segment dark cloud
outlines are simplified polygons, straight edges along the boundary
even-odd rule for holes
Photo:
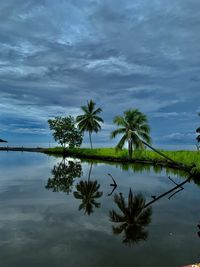
[[[195,130],[198,120],[197,113],[199,106],[200,91],[199,86],[199,57],[200,3],[195,0],[177,0],[168,2],[159,0],[129,1],[113,0],[57,1],[10,0],[0,3],[0,88],[1,126],[4,134],[13,132],[13,138],[20,134],[21,125],[20,117],[26,133],[30,128],[29,120],[39,122],[42,130],[47,128],[46,120],[50,117],[58,115],[69,114],[76,115],[80,112],[79,107],[92,97],[104,110],[103,114],[106,125],[99,140],[104,143],[109,137],[109,133],[113,116],[121,113],[126,109],[131,107],[138,108],[149,115],[153,137],[160,142],[165,142],[164,137],[182,132],[183,141],[186,133],[188,142],[193,143],[193,137],[189,138],[190,131]],[[181,120],[184,111],[193,117],[186,115],[183,124]],[[9,127],[17,117],[19,124]],[[176,116],[167,116],[167,114],[176,114]],[[35,131],[39,136],[41,132]]]

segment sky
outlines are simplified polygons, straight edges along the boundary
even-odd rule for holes
[[[113,122],[113,116],[122,115],[124,111],[130,108],[137,108],[148,116],[153,144],[158,145],[195,145],[195,129],[200,126],[200,118],[197,114],[200,110],[200,15],[200,0],[192,0],[78,0],[7,0],[0,3],[0,138],[8,140],[9,144],[52,144],[53,140],[48,125],[47,120],[56,116],[76,116],[81,114],[80,106],[85,105],[92,98],[101,109],[104,122],[100,133],[94,134],[93,139],[96,145],[111,146],[116,144],[117,140],[110,140],[110,132],[116,128]],[[85,135],[84,144],[88,144],[88,139]]]

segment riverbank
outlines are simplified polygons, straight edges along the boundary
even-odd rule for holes
[[[61,156],[68,156],[80,158],[108,161],[112,162],[131,163],[137,163],[148,164],[166,167],[183,170],[193,174],[196,176],[200,176],[200,152],[196,151],[167,151],[159,150],[163,153],[168,157],[172,159],[172,161],[166,159],[159,155],[155,152],[147,150],[139,151],[134,151],[133,156],[130,160],[127,149],[120,150],[116,151],[115,148],[95,148],[93,149],[85,148],[63,149],[62,147],[48,148],[42,148],[38,147],[34,148],[18,147],[0,147],[0,151],[10,151],[33,152],[45,153],[47,154]]]
[[[200,152],[196,151],[165,151],[159,150],[167,156],[172,159],[172,161],[165,159],[159,155],[155,152],[147,150],[139,151],[135,151],[131,160],[128,155],[128,150],[126,149],[116,151],[115,148],[100,148],[90,149],[86,148],[64,149],[60,147],[56,147],[54,148],[49,148],[44,152],[50,154],[54,154],[68,156],[75,156],[73,157],[92,159],[98,160],[110,161],[126,163],[140,163],[156,165],[178,169],[180,169],[200,175]]]

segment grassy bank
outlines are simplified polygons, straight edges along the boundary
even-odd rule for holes
[[[128,152],[126,149],[121,150],[117,151],[113,148],[97,148],[93,149],[83,148],[69,149],[65,150],[59,146],[54,148],[50,148],[46,150],[47,153],[52,154],[56,154],[69,156],[73,156],[83,158],[99,159],[103,160],[123,162],[144,162],[156,165],[156,164],[160,165],[189,170],[191,170],[196,173],[200,173],[200,152],[194,151],[167,151],[159,150],[176,162],[177,163],[170,162],[159,155],[155,152],[147,150],[141,151],[135,151],[132,159],[129,159]]]

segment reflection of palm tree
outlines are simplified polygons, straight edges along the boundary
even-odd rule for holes
[[[68,161],[62,160],[61,162],[54,166],[52,172],[53,178],[49,178],[46,187],[47,189],[51,189],[55,192],[59,192],[60,191],[69,193],[72,189],[74,178],[79,177],[81,177],[82,173],[82,168],[80,163],[78,162]]]
[[[95,199],[100,198],[102,195],[104,193],[97,190],[100,188],[100,184],[98,184],[97,180],[93,181],[89,181],[89,180],[87,181],[80,181],[80,182],[76,187],[77,191],[75,192],[74,193],[74,197],[82,200],[82,202],[79,207],[79,210],[85,210],[85,214],[86,213],[89,215],[94,211],[92,207],[99,208],[101,204],[95,201]]]
[[[148,232],[145,230],[145,226],[148,226],[151,221],[152,210],[150,207],[145,209],[145,201],[144,197],[140,194],[133,196],[131,189],[130,188],[127,205],[124,198],[121,193],[120,195],[116,194],[114,197],[114,201],[117,205],[120,210],[121,210],[122,214],[118,214],[115,210],[110,211],[110,221],[121,224],[118,226],[113,226],[113,234],[120,234],[124,231],[123,243],[131,245],[133,243],[137,243],[143,240],[146,240],[148,236]]]
[[[88,179],[84,181],[80,181],[76,186],[77,191],[74,192],[74,197],[78,199],[82,200],[82,202],[79,207],[79,210],[83,210],[82,209],[89,215],[93,212],[94,212],[93,207],[98,208],[99,208],[101,204],[95,201],[95,199],[100,198],[103,194],[103,192],[98,191],[100,187],[100,183],[99,185],[97,181],[98,180],[92,181],[90,179],[92,168],[92,162],[89,170]]]

